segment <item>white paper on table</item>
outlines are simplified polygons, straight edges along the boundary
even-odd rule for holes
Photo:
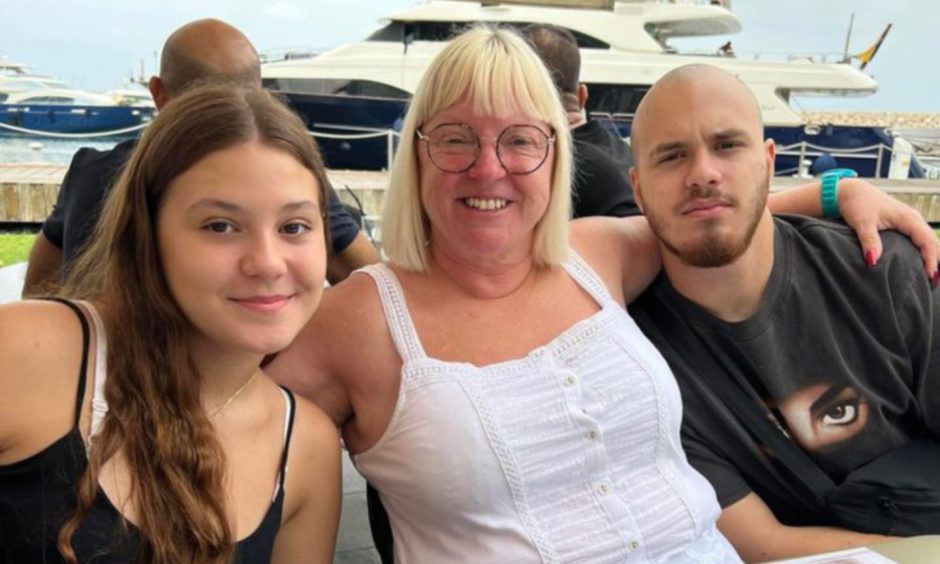
[[[867,548],[856,548],[806,557],[779,561],[779,564],[897,564],[896,562]]]

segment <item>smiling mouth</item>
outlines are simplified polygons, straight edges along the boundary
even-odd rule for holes
[[[491,199],[493,198],[486,199],[469,197],[462,200],[464,204],[471,208],[483,211],[498,211],[508,206],[509,201],[505,199]]]
[[[233,298],[232,301],[241,306],[249,310],[261,313],[271,313],[279,310],[289,302],[292,296],[286,295],[272,295],[270,296],[256,296],[245,298]]]

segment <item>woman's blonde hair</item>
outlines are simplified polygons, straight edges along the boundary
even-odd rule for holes
[[[532,118],[548,121],[555,133],[555,152],[550,199],[547,211],[536,227],[533,248],[534,261],[541,266],[558,265],[566,259],[568,246],[568,223],[571,213],[571,140],[568,121],[551,78],[538,56],[521,36],[510,30],[482,26],[472,28],[453,39],[434,59],[420,82],[404,121],[401,133],[402,137],[391,172],[383,217],[383,248],[391,262],[407,270],[422,272],[427,271],[429,259],[426,246],[430,235],[428,220],[422,208],[416,130],[438,113],[464,100],[471,100],[476,111],[501,117],[519,110]]]
[[[169,564],[182,562],[231,563],[235,545],[225,506],[226,459],[219,440],[199,401],[200,376],[191,356],[190,342],[192,327],[170,291],[162,268],[161,253],[186,252],[186,249],[159,249],[156,234],[158,211],[173,180],[209,154],[252,140],[289,154],[315,176],[326,240],[327,179],[320,155],[302,123],[280,100],[259,88],[243,89],[231,84],[207,84],[186,91],[167,104],[144,133],[106,201],[91,244],[72,267],[61,293],[65,297],[93,301],[99,308],[108,340],[105,396],[109,409],[89,452],[88,466],[77,481],[77,508],[59,532],[59,549],[68,562],[77,562],[71,539],[96,499],[101,465],[119,451],[129,467],[140,535],[138,561]]]

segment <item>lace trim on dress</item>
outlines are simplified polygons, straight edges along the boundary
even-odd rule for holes
[[[373,278],[380,294],[381,302],[392,338],[404,364],[410,361],[426,357],[410,315],[408,313],[403,291],[397,278],[389,267],[384,264],[380,263],[363,267],[361,271]]]

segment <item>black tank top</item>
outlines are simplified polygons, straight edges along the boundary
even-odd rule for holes
[[[63,523],[74,511],[76,505],[75,484],[87,465],[85,446],[78,426],[85,387],[90,341],[89,325],[84,313],[71,302],[57,300],[70,307],[80,319],[83,337],[83,349],[75,408],[74,426],[68,433],[38,453],[26,459],[7,465],[0,465],[0,562],[7,564],[60,563],[65,562],[57,550],[57,535]],[[79,562],[101,564],[138,562],[139,533],[135,526],[123,518],[100,488],[95,502],[71,541]],[[283,510],[285,469],[294,419],[295,401],[291,392],[285,389],[289,402],[289,414],[278,474],[277,492],[263,519],[255,531],[236,545],[236,562],[247,564],[266,563],[270,561]],[[160,516],[171,520],[172,515]]]

